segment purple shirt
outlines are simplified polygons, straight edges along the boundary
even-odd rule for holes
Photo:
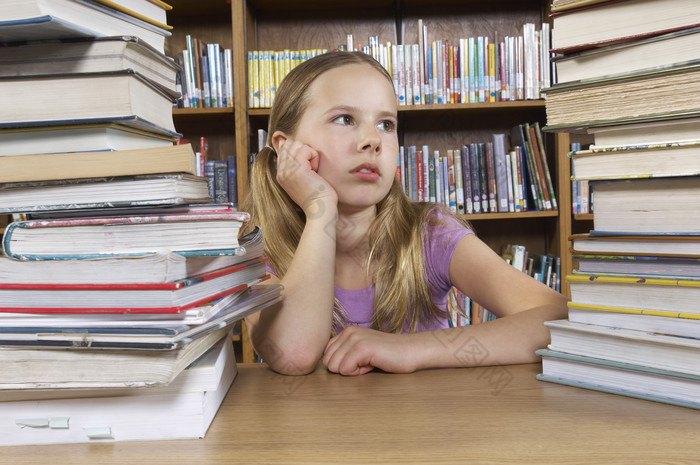
[[[437,218],[446,224],[428,225],[424,249],[427,279],[433,302],[441,309],[446,309],[447,296],[452,287],[449,272],[450,261],[455,248],[459,241],[465,236],[474,232],[457,222],[454,218],[437,212]],[[348,324],[365,327],[370,327],[373,310],[375,287],[372,285],[366,288],[358,290],[348,290],[335,287],[335,296],[345,310]],[[430,325],[418,325],[417,331],[423,331],[448,328],[450,323],[445,319]],[[268,271],[272,272],[268,264]]]

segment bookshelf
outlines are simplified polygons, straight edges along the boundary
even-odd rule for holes
[[[356,0],[352,2],[329,2],[322,0],[304,0],[296,2],[277,0],[201,0],[195,3],[184,0],[170,0],[173,7],[169,21],[175,28],[168,45],[178,50],[183,46],[185,34],[196,35],[206,41],[217,42],[233,49],[234,107],[225,111],[199,110],[175,110],[174,115],[177,129],[187,136],[205,135],[210,138],[210,157],[221,159],[233,152],[237,157],[239,202],[247,193],[247,154],[257,148],[257,129],[267,129],[268,108],[247,108],[247,51],[252,50],[272,50],[318,48],[332,49],[346,42],[347,34],[353,34],[355,43],[366,44],[369,36],[377,36],[382,43],[417,43],[418,20],[422,18],[431,40],[483,35],[490,37],[521,34],[523,22],[539,24],[548,17],[550,1],[546,0],[440,0],[428,3],[420,0]],[[507,243],[518,243],[537,253],[553,253],[562,257],[562,276],[572,269],[568,243],[568,235],[586,225],[584,221],[572,226],[570,172],[567,154],[570,141],[567,134],[545,134],[548,162],[556,186],[559,211],[468,215],[477,234],[497,252]],[[543,99],[503,102],[399,107],[399,141],[401,145],[426,144],[439,150],[458,147],[465,143],[488,140],[494,132],[506,132],[518,123],[538,121],[545,125],[545,108]],[[562,292],[568,296],[566,285],[562,282]]]

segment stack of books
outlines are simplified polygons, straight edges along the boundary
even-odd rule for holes
[[[567,320],[547,322],[552,337],[549,348],[538,352],[543,358],[543,371],[539,379],[700,409],[700,257],[700,218],[697,209],[700,199],[700,119],[700,98],[694,86],[700,65],[697,45],[700,21],[700,3],[689,1],[553,1],[553,44],[559,55],[553,59],[561,81],[546,91],[548,128],[555,130],[586,130],[595,140],[589,149],[570,153],[574,179],[590,183],[594,230],[571,237],[575,269],[569,277],[571,296]]]
[[[234,322],[280,299],[280,286],[268,285],[261,230],[239,239],[239,229],[250,216],[227,203],[212,203],[205,176],[197,176],[197,161],[190,145],[177,145],[172,116],[177,65],[163,53],[168,4],[152,0],[120,1],[63,0],[51,2],[24,1],[0,2],[0,38],[9,42],[0,49],[0,87],[11,111],[0,116],[0,214],[11,214],[14,220],[5,227],[0,258],[0,393],[2,445],[202,437],[235,376],[235,359],[230,346]]]

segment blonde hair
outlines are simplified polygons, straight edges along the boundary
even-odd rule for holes
[[[415,332],[419,324],[425,325],[448,316],[432,302],[425,269],[424,248],[425,226],[435,221],[433,213],[436,209],[448,210],[436,204],[412,202],[395,179],[389,192],[377,205],[377,215],[370,228],[369,235],[370,248],[366,269],[372,271],[371,281],[375,284],[375,294],[372,327],[386,332],[399,333],[404,331]],[[240,208],[250,213],[251,219],[242,229],[241,234],[247,233],[256,225],[261,227],[265,240],[265,253],[278,277],[283,277],[291,262],[305,225],[305,215],[276,181],[275,153],[271,147],[271,137],[276,130],[293,135],[309,103],[308,88],[322,74],[331,69],[350,64],[369,64],[392,82],[391,76],[374,58],[362,52],[329,52],[306,61],[294,68],[284,79],[278,88],[269,119],[267,147],[258,153],[251,168],[249,191]],[[340,329],[344,322],[342,309],[336,301],[334,330]]]

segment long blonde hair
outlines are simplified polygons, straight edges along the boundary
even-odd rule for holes
[[[374,309],[371,327],[387,332],[398,333],[405,331],[415,332],[419,324],[425,325],[447,316],[445,311],[437,307],[432,301],[425,269],[424,238],[425,226],[435,221],[432,212],[443,207],[435,204],[412,202],[395,179],[387,196],[377,204],[377,216],[370,227],[369,236],[370,249],[366,268],[375,287]],[[391,76],[374,58],[362,52],[330,52],[302,62],[286,76],[278,88],[269,119],[267,147],[258,153],[251,168],[249,191],[240,208],[250,213],[251,219],[242,229],[241,234],[247,233],[256,225],[261,227],[265,240],[265,253],[278,277],[284,276],[291,262],[305,225],[304,213],[280,186],[276,179],[275,153],[271,147],[271,138],[276,130],[293,135],[309,103],[308,88],[323,72],[345,65],[362,63],[370,65],[392,82]],[[336,330],[343,321],[343,311],[336,302]]]

